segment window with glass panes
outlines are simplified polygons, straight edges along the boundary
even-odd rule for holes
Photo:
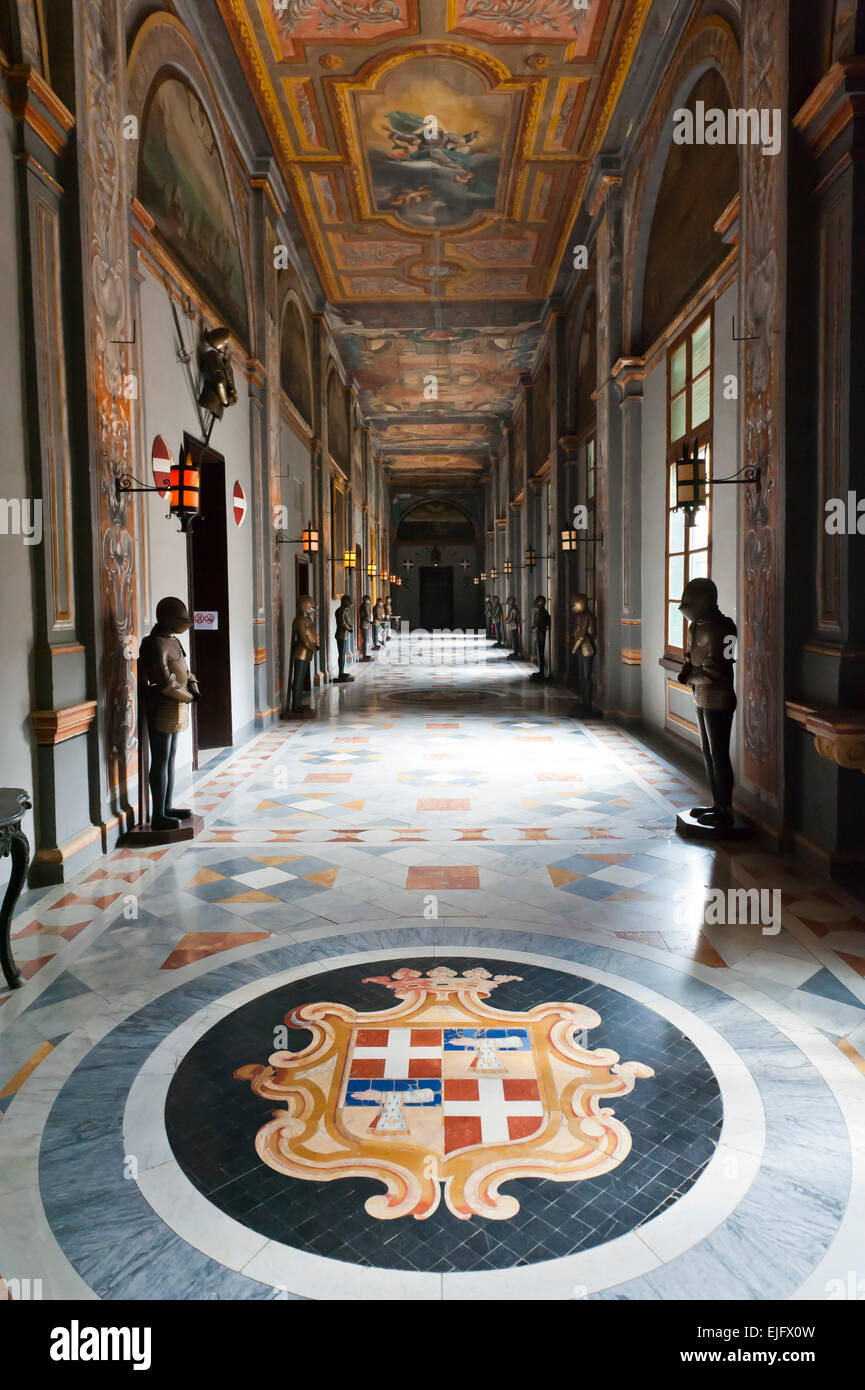
[[[693,578],[709,576],[711,563],[710,508],[708,503],[694,514],[692,527],[687,525],[685,512],[676,510],[676,464],[686,444],[705,460],[707,481],[711,466],[713,320],[710,312],[689,327],[667,353],[668,403],[666,578],[666,650],[670,655],[683,656],[687,642],[687,625],[678,608],[684,586]]]
[[[586,448],[586,502],[587,508],[588,538],[596,537],[596,441],[593,437],[588,440]],[[589,605],[594,607],[596,583],[596,546],[589,542],[585,547],[585,589]]]

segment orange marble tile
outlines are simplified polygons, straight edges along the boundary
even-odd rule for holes
[[[865,957],[855,955],[851,953],[843,951],[836,951],[835,954],[852,968],[859,977],[865,978]]]
[[[579,880],[583,875],[555,866],[547,866],[547,870],[552,884],[557,887]]]
[[[338,873],[339,869],[335,867],[330,869],[314,872],[303,876],[305,880],[320,886],[328,888],[332,888]]]
[[[478,870],[477,866],[449,866],[444,869],[444,889],[479,890]]]
[[[267,932],[240,932],[238,933],[188,933],[183,936],[177,946],[166,959],[160,968],[164,970],[179,969],[200,959],[253,942],[268,938],[271,934]]]
[[[440,889],[444,887],[444,869],[440,867],[429,868],[424,866],[408,867],[405,888],[424,891],[429,890]]]
[[[420,812],[427,811],[469,811],[471,804],[469,798],[419,798],[416,804],[416,810]]]

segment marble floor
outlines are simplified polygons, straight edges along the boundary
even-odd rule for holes
[[[860,1265],[865,1202],[865,905],[843,890],[750,842],[713,850],[678,839],[674,812],[703,798],[699,786],[629,731],[594,719],[576,721],[567,691],[529,680],[530,668],[482,644],[395,639],[350,683],[315,694],[315,719],[275,725],[195,776],[192,796],[206,827],[195,842],[147,851],[114,850],[64,886],[23,896],[12,933],[25,987],[0,994],[0,1292],[36,1280],[45,1299],[833,1299]],[[729,920],[744,902],[762,908],[758,920]]]

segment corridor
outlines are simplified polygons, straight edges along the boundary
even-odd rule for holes
[[[707,848],[678,838],[674,815],[703,797],[701,787],[618,725],[573,717],[573,696],[479,638],[396,637],[349,683],[313,695],[315,718],[278,722],[194,776],[193,806],[206,825],[196,840],[141,852],[117,848],[66,883],[22,897],[11,938],[26,986],[0,995],[0,1276],[41,1280],[43,1298],[652,1299],[833,1298],[861,1256],[865,1106],[865,907],[840,888],[746,842]],[[759,903],[750,922],[724,913]]]

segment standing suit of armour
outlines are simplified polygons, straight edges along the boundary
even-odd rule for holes
[[[572,653],[577,659],[577,671],[580,706],[585,711],[591,713],[592,707],[592,670],[596,649],[594,617],[588,606],[588,600],[586,594],[577,594],[572,601],[571,607],[575,615],[575,622],[572,646]]]
[[[493,639],[492,618],[492,598],[487,596],[484,603],[486,632],[488,641]]]
[[[538,665],[538,671],[532,675],[532,679],[545,679],[546,656],[545,652],[548,632],[550,627],[550,616],[546,607],[546,600],[544,596],[538,596],[534,603],[533,629],[537,651]]]
[[[343,595],[335,615],[336,627],[335,633],[338,653],[339,666],[337,680],[341,682],[352,682],[355,678],[345,673],[346,651],[353,629],[350,613],[352,601],[350,595]]]
[[[389,595],[385,601],[385,615],[387,631],[385,640],[390,641],[393,627],[393,611],[391,599]]]
[[[512,650],[510,659],[520,660],[522,656],[521,645],[521,612],[516,598],[513,598],[508,618],[508,623],[510,631]]]
[[[493,635],[495,639],[495,646],[500,647],[503,645],[501,640],[503,615],[501,602],[497,596],[493,596],[492,611]]]
[[[514,609],[516,605],[516,597],[512,595],[507,598],[504,617],[503,628],[503,638],[505,646],[509,649],[509,660],[513,655],[513,625],[512,621]]]
[[[374,626],[373,629],[373,650],[379,650],[382,644],[383,636],[382,631],[385,613],[384,606],[382,599],[378,598],[374,606],[373,611]]]
[[[718,609],[717,588],[709,578],[695,578],[686,585],[679,608],[688,622],[688,648],[679,679],[693,689],[705,768],[713,799],[713,806],[692,808],[692,814],[705,823],[722,827],[733,824],[732,804],[734,776],[729,750],[734,714],[737,704],[734,686],[734,661],[732,643],[737,631],[734,621]]]
[[[292,713],[296,715],[300,713],[308,714],[312,712],[310,708],[301,704],[310,663],[319,646],[318,635],[313,622],[314,602],[311,596],[306,595],[300,597],[295,618],[292,625],[291,641],[292,677],[290,703]]]
[[[370,654],[373,615],[371,601],[369,596],[364,596],[362,600],[360,621],[362,637],[362,655],[360,659],[366,662],[374,659]]]

